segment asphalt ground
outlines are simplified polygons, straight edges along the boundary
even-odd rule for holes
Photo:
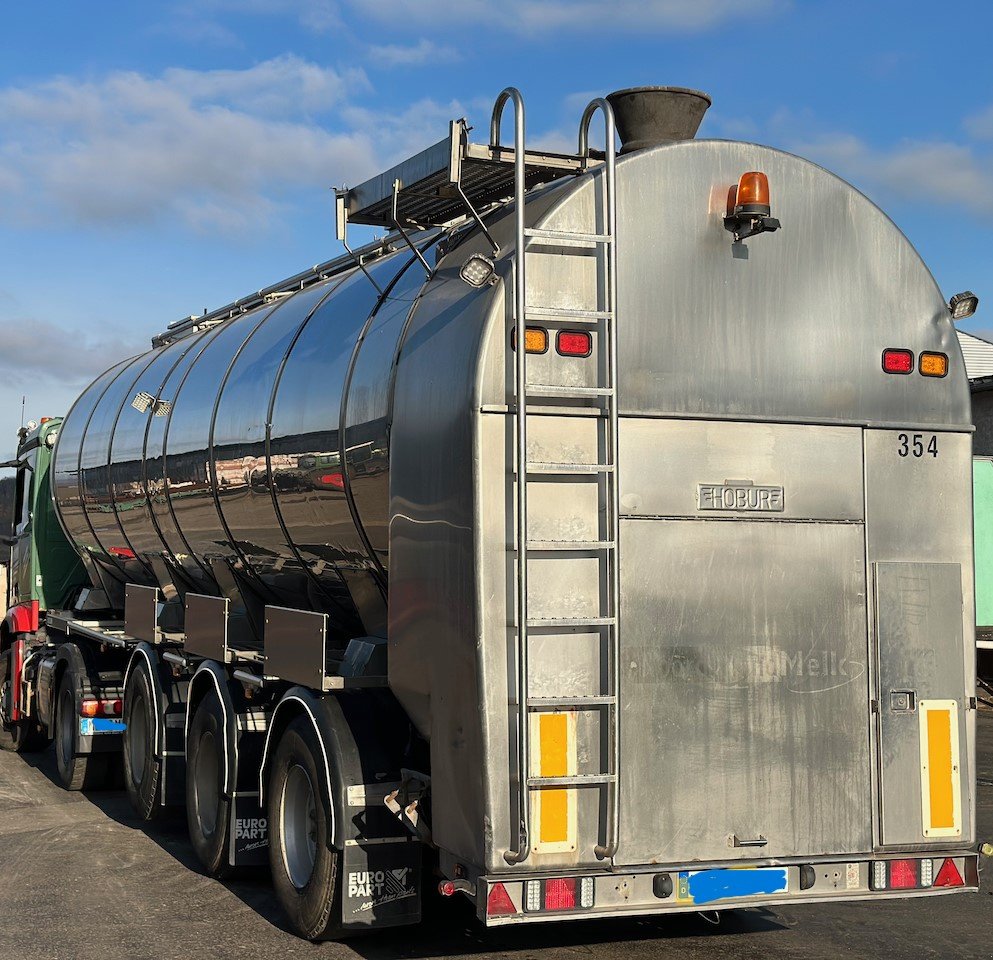
[[[123,793],[68,794],[56,785],[52,750],[30,758],[0,753],[0,960],[187,960],[194,957],[253,960],[504,957],[522,960],[586,957],[598,959],[759,958],[839,958],[919,960],[926,958],[993,958],[993,862],[986,860],[988,878],[981,893],[910,900],[726,911],[718,922],[698,915],[648,919],[569,922],[488,932],[476,923],[469,905],[455,898],[435,905],[423,925],[340,944],[311,945],[288,933],[265,876],[222,883],[203,876],[188,844],[184,819],[174,818],[145,825],[137,822]],[[993,712],[979,716],[978,809],[979,838],[993,840]]]

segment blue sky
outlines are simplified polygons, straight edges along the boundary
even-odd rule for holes
[[[985,301],[966,329],[993,335],[993,5],[981,1],[933,4],[768,0],[390,0],[147,0],[143,3],[52,0],[45,4],[9,4],[4,12],[0,100],[0,456],[10,451],[24,393],[29,417],[60,414],[90,378],[176,318],[223,303],[337,254],[328,186],[360,180],[447,133],[447,120],[464,115],[484,129],[493,97],[508,83],[525,91],[531,141],[565,149],[572,141],[579,112],[590,96],[637,84],[675,84],[707,90],[715,100],[699,135],[754,140],[800,153],[840,173],[884,207],[922,253],[946,295],[971,287]]]

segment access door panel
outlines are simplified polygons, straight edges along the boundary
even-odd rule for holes
[[[874,565],[879,682],[879,752],[882,843],[888,845],[954,842],[970,835],[967,780],[968,760],[966,723],[964,646],[962,640],[962,568],[956,563],[881,562]]]

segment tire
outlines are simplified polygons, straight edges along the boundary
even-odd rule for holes
[[[5,722],[4,718],[9,709],[12,696],[12,672],[13,650],[8,650],[0,656],[0,750],[18,753],[38,752],[45,749],[50,741],[47,735],[34,718],[23,719],[16,722]]]
[[[56,695],[53,727],[57,769],[60,781],[66,790],[74,791],[99,789],[106,786],[110,771],[111,754],[78,755],[79,745],[79,720],[76,691],[77,687],[76,677],[71,669],[66,669],[61,676]]]
[[[280,738],[273,759],[267,790],[267,807],[270,843],[270,866],[275,891],[293,930],[300,936],[314,941],[340,938],[345,934],[340,922],[342,852],[330,847],[329,799],[324,770],[317,758],[323,754],[314,729],[304,717],[296,717],[287,727]]]
[[[188,827],[191,844],[208,874],[216,879],[227,876],[233,871],[228,861],[228,840],[232,803],[225,793],[223,750],[224,725],[222,707],[212,690],[200,702],[194,714],[187,737],[186,804]]]
[[[161,810],[158,800],[161,777],[162,760],[156,757],[155,733],[158,707],[153,685],[145,658],[139,658],[128,678],[124,696],[123,772],[124,786],[133,809],[142,820],[147,822],[156,818]]]

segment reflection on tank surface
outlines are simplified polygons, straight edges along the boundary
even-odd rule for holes
[[[57,498],[73,539],[121,580],[158,586],[169,597],[191,592],[226,596],[251,619],[266,603],[328,613],[331,642],[343,642],[356,634],[383,635],[386,625],[387,520],[389,505],[389,430],[391,386],[406,324],[426,279],[409,250],[387,252],[363,271],[353,268],[184,336],[113,368],[91,386],[67,418],[56,454]]]

